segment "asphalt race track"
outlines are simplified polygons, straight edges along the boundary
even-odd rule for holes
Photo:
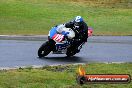
[[[22,66],[41,65],[49,65],[68,64],[82,63],[101,62],[132,62],[132,37],[130,36],[94,36],[88,39],[88,43],[85,44],[82,49],[81,52],[72,57],[68,58],[67,58],[65,54],[54,54],[50,53],[47,57],[43,58],[38,58],[37,53],[37,51],[41,44],[44,43],[44,40],[41,40],[44,38],[38,38],[38,40],[35,36],[36,39],[35,40],[30,38],[26,39],[26,37],[23,41],[23,39],[20,40],[20,36],[17,41],[15,38],[4,39],[4,37],[0,38],[0,67],[9,67]]]

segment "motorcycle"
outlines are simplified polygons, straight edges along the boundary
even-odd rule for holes
[[[67,33],[66,39],[65,36],[62,34],[55,34],[52,38],[51,40],[50,35],[50,31],[48,37],[48,41],[47,41],[41,45],[39,49],[38,50],[38,54],[39,58],[47,56],[52,50],[53,55],[54,54],[65,54],[69,57],[75,55],[75,54],[80,52],[80,50],[85,43],[84,41],[83,43],[79,45],[78,49],[72,48],[71,49],[71,45],[72,47],[71,42],[74,41],[75,33],[71,28],[63,28],[62,30],[66,33]],[[91,29],[89,32],[88,30],[88,34],[90,37],[92,33]],[[70,40],[70,41],[67,40],[71,39]]]

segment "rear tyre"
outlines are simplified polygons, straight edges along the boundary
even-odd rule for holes
[[[75,49],[71,47],[70,46],[67,50],[66,54],[68,58],[69,57],[74,56],[76,53]]]
[[[46,56],[50,53],[52,49],[51,50],[51,46],[49,42],[48,41],[43,44],[41,46],[38,50],[38,54],[39,58]]]

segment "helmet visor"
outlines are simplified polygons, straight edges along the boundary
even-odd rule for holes
[[[75,22],[75,26],[81,26],[82,24],[82,22]]]

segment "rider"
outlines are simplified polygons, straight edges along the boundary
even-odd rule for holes
[[[75,40],[81,42],[87,42],[88,34],[88,28],[87,24],[86,24],[81,16],[76,16],[74,20],[69,22],[65,24],[65,27],[73,29],[73,30],[75,33]]]
[[[70,28],[75,32],[75,36],[74,41],[72,40],[71,39],[72,43],[71,41],[72,45],[71,43],[72,46],[71,47],[75,48],[77,51],[78,46],[84,42],[87,42],[88,34],[88,28],[87,24],[86,24],[81,16],[76,16],[73,20],[67,23],[58,25],[54,27],[51,29],[49,35],[50,33],[50,35],[49,39],[53,39],[54,35],[58,33],[60,33],[64,35],[65,36],[69,33],[62,31],[62,28],[67,27],[65,28]],[[61,41],[64,39],[60,40]],[[78,50],[77,52],[79,52]]]

